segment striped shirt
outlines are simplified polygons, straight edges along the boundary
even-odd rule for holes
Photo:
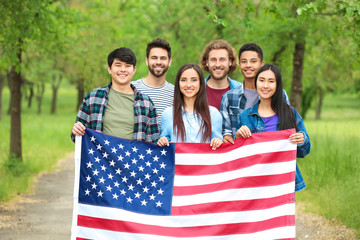
[[[154,103],[155,105],[159,123],[159,127],[160,126],[161,120],[161,115],[164,110],[168,107],[173,105],[174,87],[174,85],[166,81],[164,85],[160,87],[152,87],[144,83],[143,78],[137,80],[132,82],[132,83],[136,88],[139,91],[149,96]]]

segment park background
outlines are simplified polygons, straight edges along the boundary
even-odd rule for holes
[[[157,37],[166,39],[172,47],[173,63],[167,73],[167,80],[172,83],[180,66],[188,62],[199,63],[202,50],[207,43],[215,39],[224,39],[231,43],[237,51],[244,43],[255,42],[263,48],[265,62],[277,64],[282,72],[285,88],[293,105],[302,115],[312,143],[311,154],[304,159],[299,159],[298,163],[308,188],[296,194],[297,201],[303,203],[307,210],[340,222],[360,233],[360,127],[360,2],[353,0],[262,0],[225,0],[199,1],[181,0],[91,0],[87,1],[71,0],[0,0],[0,201],[9,201],[17,194],[30,191],[34,179],[40,172],[52,170],[58,160],[75,149],[70,139],[70,132],[84,94],[96,87],[106,85],[110,79],[107,70],[107,56],[113,49],[124,46],[133,49],[139,62],[133,80],[146,76],[148,70],[145,61],[145,49],[148,42]],[[230,77],[242,82],[242,76],[238,68]]]

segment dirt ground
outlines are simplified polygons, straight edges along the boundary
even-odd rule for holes
[[[0,240],[29,240],[48,239],[55,240],[70,239],[71,233],[73,198],[74,167],[73,156],[73,152],[66,158],[59,162],[55,171],[43,174],[36,181],[33,194],[24,194],[20,195],[10,202],[0,205]],[[354,231],[332,221],[326,220],[325,218],[304,211],[304,207],[300,203],[296,203],[296,229],[297,239],[302,240],[353,240],[358,239]]]

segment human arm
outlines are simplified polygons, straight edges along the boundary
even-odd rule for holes
[[[212,133],[211,138],[210,145],[212,148],[214,150],[220,146],[223,142],[221,133],[222,129],[222,117],[219,111],[215,108],[210,106],[210,110],[211,122],[212,126],[211,127]]]
[[[156,109],[151,100],[150,102],[150,106],[148,116],[148,120],[146,130],[146,141],[148,142],[157,143],[160,133],[158,119],[156,112]]]
[[[71,132],[71,139],[74,143],[75,141],[75,136],[82,136],[85,134],[85,130],[90,124],[90,117],[91,111],[88,103],[89,95],[89,93],[84,99],[80,108]]]
[[[297,138],[301,138],[296,142],[295,142],[297,145],[297,158],[303,158],[309,154],[310,152],[311,146],[310,139],[304,124],[303,120],[299,114],[293,108],[293,111],[295,115],[296,120],[298,129],[299,130],[296,134],[292,134],[289,138],[289,139],[292,138],[292,139]],[[303,137],[303,141],[302,139]]]
[[[165,144],[161,146],[168,145],[169,142],[172,141],[173,125],[173,118],[172,107],[168,107],[162,112],[161,119],[161,127],[160,138],[158,142],[158,146],[159,144],[159,142]],[[164,138],[168,139],[166,141]],[[160,139],[162,139],[164,140],[160,141]]]
[[[215,150],[222,145],[223,141],[219,138],[213,138],[212,140],[211,138],[210,147],[212,147],[213,150]]]
[[[161,147],[165,146],[169,146],[169,141],[167,137],[163,136],[164,137],[159,137],[161,138],[157,141],[157,145]]]
[[[77,122],[75,123],[74,123],[71,133],[73,134],[71,135],[79,136],[83,136],[85,134],[85,130],[86,128],[81,122]]]
[[[222,96],[221,100],[220,109],[220,113],[222,117],[222,129],[223,141],[226,142],[231,142],[233,145],[234,143],[234,142],[232,134],[231,121],[229,111],[229,105],[228,94],[226,93]]]
[[[243,125],[237,130],[236,134],[236,138],[241,138],[239,137],[245,138],[249,138],[251,136],[251,132],[249,128],[245,125]]]
[[[289,105],[290,105],[290,101],[287,94],[285,90],[283,88],[283,95],[282,95],[285,102]]]
[[[234,140],[232,136],[233,135],[224,135],[223,137],[223,141],[224,143],[229,142],[233,144],[234,144]]]

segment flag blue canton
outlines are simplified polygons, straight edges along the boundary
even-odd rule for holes
[[[79,189],[79,203],[89,204],[101,206],[108,206],[120,208],[131,211],[156,215],[170,215],[174,180],[174,164],[175,144],[170,144],[170,146],[160,147],[154,144],[122,139],[102,134],[86,128],[86,132],[82,139],[82,146]]]

